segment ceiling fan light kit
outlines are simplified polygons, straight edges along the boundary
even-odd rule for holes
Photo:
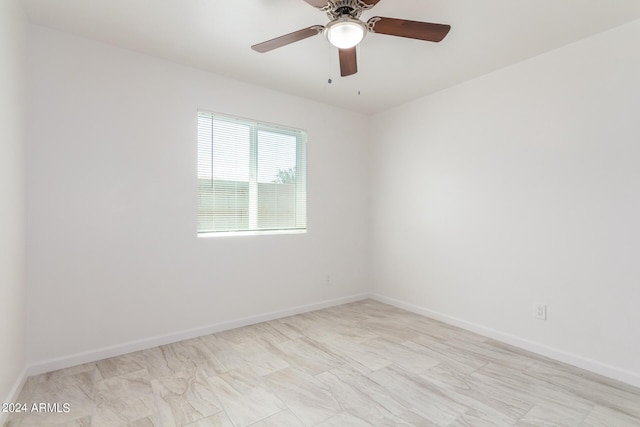
[[[312,6],[326,13],[331,21],[326,26],[318,25],[296,31],[252,46],[253,50],[262,53],[305,39],[323,32],[330,43],[339,49],[339,55],[341,76],[348,76],[357,73],[356,46],[362,41],[368,32],[434,42],[440,42],[448,33],[451,27],[448,25],[381,17],[374,17],[369,19],[366,24],[359,19],[363,12],[375,6],[380,0],[303,0]]]
[[[324,31],[329,42],[336,47],[342,49],[347,49],[357,45],[365,38],[367,31],[366,24],[359,20],[346,16],[337,18],[327,24]]]

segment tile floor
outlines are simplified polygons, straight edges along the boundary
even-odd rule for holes
[[[52,426],[221,426],[225,427],[372,426],[640,426],[640,389],[600,377],[594,374],[537,356],[463,330],[371,300],[366,300],[149,349],[29,378],[19,398],[20,402],[69,403],[69,413],[13,415],[6,427]]]

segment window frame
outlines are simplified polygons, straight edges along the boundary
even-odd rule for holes
[[[249,165],[249,229],[199,231],[200,203],[200,190],[198,186],[198,217],[196,229],[198,237],[213,237],[259,235],[298,234],[305,234],[307,230],[307,153],[308,132],[303,129],[221,113],[214,112],[198,108],[196,118],[196,142],[197,162],[196,173],[198,182],[200,151],[200,132],[199,121],[202,114],[213,122],[217,120],[232,123],[237,123],[249,126],[250,130]],[[294,190],[295,215],[293,227],[258,228],[258,170],[259,158],[258,147],[259,141],[257,134],[261,131],[296,137],[296,158],[295,162],[296,174],[296,180]],[[213,140],[210,146],[213,154]]]

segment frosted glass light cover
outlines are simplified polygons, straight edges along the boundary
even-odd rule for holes
[[[359,21],[353,20],[342,20],[334,23],[334,24],[327,27],[327,38],[331,44],[339,48],[344,49],[350,48],[355,46],[362,41],[365,35],[365,30],[363,25]]]

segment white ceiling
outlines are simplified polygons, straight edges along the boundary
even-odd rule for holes
[[[375,113],[581,39],[591,35],[640,18],[640,0],[384,0],[361,17],[365,21],[374,15],[448,24],[453,28],[442,43],[433,43],[370,33],[359,48],[359,73],[342,79],[339,75],[337,52],[321,35],[263,54],[250,50],[251,45],[309,26],[328,23],[326,14],[299,0],[22,0],[31,22],[87,37],[307,98],[365,113]]]

